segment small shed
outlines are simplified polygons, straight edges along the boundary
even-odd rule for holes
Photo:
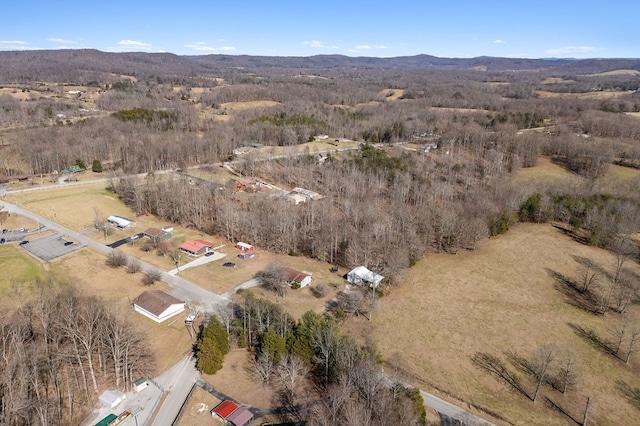
[[[347,279],[350,283],[359,285],[366,284],[373,288],[377,287],[384,277],[371,271],[364,266],[358,266],[350,271],[347,275]]]
[[[111,413],[105,417],[93,426],[108,426],[115,422],[118,418],[115,414]]]
[[[133,302],[134,310],[156,322],[160,323],[184,311],[186,303],[160,290],[147,290],[139,295]]]
[[[119,405],[119,404],[126,399],[126,394],[118,390],[107,390],[100,395],[99,398],[100,403],[106,407],[112,409]]]
[[[251,259],[255,257],[255,252],[243,252],[238,254],[238,258],[243,259]]]
[[[139,392],[147,388],[149,383],[147,378],[140,378],[134,382],[134,390],[135,392]]]
[[[254,246],[247,243],[242,242],[238,242],[235,247],[243,252],[252,252],[256,249],[255,248]]]
[[[216,416],[220,417],[225,422],[229,416],[240,407],[234,402],[230,400],[224,400],[213,409],[210,412],[212,416]]]
[[[225,419],[225,420],[235,426],[244,426],[249,424],[253,419],[253,414],[247,409],[243,407],[239,407]]]

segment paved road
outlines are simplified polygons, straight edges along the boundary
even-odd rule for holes
[[[435,410],[442,416],[460,421],[463,425],[474,426],[495,426],[494,424],[483,419],[459,407],[437,397],[431,394],[421,390],[420,393],[423,398],[425,406]],[[447,422],[445,418],[442,418],[443,422]]]
[[[170,426],[177,416],[191,389],[200,376],[195,367],[195,359],[189,354],[168,371],[156,379],[155,381],[164,388],[166,395],[165,399],[159,408],[152,424],[154,426]]]

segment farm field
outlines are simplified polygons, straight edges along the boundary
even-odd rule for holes
[[[465,252],[455,256],[444,254],[429,256],[402,274],[399,281],[404,284],[393,288],[382,300],[372,322],[361,319],[350,320],[346,327],[352,335],[372,336],[388,365],[402,369],[414,377],[414,383],[426,389],[432,388],[444,390],[462,402],[472,404],[491,412],[500,413],[504,423],[536,425],[566,425],[568,418],[549,408],[542,397],[535,403],[474,365],[471,359],[476,352],[485,352],[506,360],[508,351],[526,358],[541,345],[556,344],[559,348],[579,352],[582,366],[576,390],[563,395],[545,386],[543,394],[580,420],[587,396],[595,400],[598,407],[594,420],[599,424],[624,424],[638,412],[621,392],[622,383],[634,383],[640,364],[637,358],[628,365],[597,348],[577,334],[572,324],[605,337],[617,319],[614,313],[598,316],[573,306],[558,289],[552,273],[578,277],[578,265],[571,256],[587,256],[610,270],[614,264],[614,257],[608,252],[579,244],[551,225],[522,224],[513,228],[505,235],[488,240],[475,252]],[[634,305],[629,314],[636,318],[640,317],[639,308]],[[525,380],[525,388],[534,386]]]

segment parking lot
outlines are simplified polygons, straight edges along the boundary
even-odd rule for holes
[[[25,240],[20,244],[23,248],[44,261],[49,261],[77,250],[83,247],[83,245],[64,237],[59,234],[55,234],[31,240]],[[29,241],[28,243],[24,243],[24,241]]]
[[[27,228],[20,228],[18,229],[2,229],[0,236],[0,243],[8,243],[22,240],[26,237],[37,232],[38,231],[31,231]]]

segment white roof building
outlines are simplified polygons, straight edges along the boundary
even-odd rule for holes
[[[126,228],[135,224],[135,222],[126,218],[120,217],[121,216],[112,215],[107,218],[107,222],[108,222],[115,225],[119,228]]]
[[[106,407],[113,409],[123,401],[126,399],[126,394],[118,390],[107,390],[100,395],[99,398],[100,403]]]
[[[350,271],[347,275],[347,280],[351,283],[360,285],[367,284],[372,287],[377,287],[380,282],[384,279],[384,276],[374,273],[364,266],[358,266]]]

